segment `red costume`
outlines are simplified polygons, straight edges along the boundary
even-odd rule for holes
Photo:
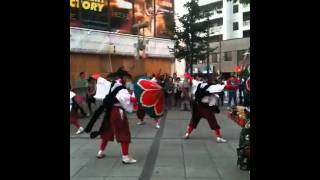
[[[76,96],[76,94],[71,91],[70,92],[70,123],[74,125],[74,126],[79,130],[75,133],[78,134],[82,133],[84,129],[82,128],[78,119],[78,115],[77,112],[79,108],[81,108],[78,102],[80,97],[81,96]]]
[[[217,93],[221,92],[224,88],[224,85],[208,83],[202,83],[198,81],[194,80],[187,76],[187,78],[191,79],[192,81],[194,91],[194,95],[195,99],[194,100],[192,112],[192,116],[189,123],[185,137],[187,140],[193,130],[193,129],[197,128],[197,126],[201,118],[205,118],[208,122],[211,129],[214,130],[218,142],[227,142],[221,137],[220,128],[220,127],[215,117],[215,113],[219,113],[220,111],[218,107],[218,103],[219,99]]]
[[[127,118],[126,111],[130,112],[133,111],[134,103],[136,103],[136,98],[132,97],[128,90],[124,86],[123,81],[119,80],[113,82],[107,95],[103,100],[103,104],[96,110],[92,118],[88,124],[85,130],[88,134],[90,132],[95,122],[101,113],[105,112],[105,115],[99,131],[92,132],[90,136],[94,138],[99,134],[101,138],[101,142],[100,149],[98,153],[97,158],[102,158],[105,156],[103,153],[107,145],[108,141],[112,141],[116,138],[117,142],[121,143],[122,153],[122,159],[123,163],[135,163],[136,161],[128,156],[129,148],[129,143],[131,142],[131,138],[128,120]]]

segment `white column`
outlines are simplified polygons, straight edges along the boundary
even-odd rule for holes
[[[232,38],[233,28],[233,22],[232,18],[233,12],[233,2],[231,1],[223,0],[223,25],[222,29],[223,35],[223,40],[226,40]]]

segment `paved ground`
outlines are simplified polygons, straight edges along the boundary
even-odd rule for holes
[[[132,142],[130,145],[130,155],[139,161],[133,165],[123,165],[121,162],[121,152],[120,145],[115,142],[110,142],[106,149],[106,157],[103,159],[96,159],[95,156],[97,152],[99,144],[99,139],[92,140],[88,138],[87,134],[74,135],[75,131],[74,127],[70,125],[70,179],[75,180],[160,180],[250,180],[248,172],[239,170],[236,165],[236,149],[241,128],[226,117],[225,110],[216,116],[222,129],[222,135],[229,141],[226,143],[216,143],[213,133],[204,119],[201,120],[198,127],[192,134],[190,139],[186,140],[182,138],[185,133],[186,128],[191,115],[190,112],[184,111],[171,110],[166,112],[161,123],[161,129],[155,129],[152,119],[146,117],[146,124],[142,126],[136,125],[137,119],[135,114],[128,114],[132,137]],[[85,118],[80,120],[81,124],[85,125],[89,120]],[[101,124],[97,121],[96,125]]]

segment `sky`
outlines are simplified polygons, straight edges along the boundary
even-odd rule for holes
[[[191,1],[189,0],[174,0],[175,10],[176,13],[180,15],[182,15],[186,13],[186,11],[183,6],[187,1]],[[199,0],[199,5],[205,4],[209,4],[207,3],[218,1],[216,0]]]
[[[181,26],[182,25],[178,22],[177,17],[177,16],[181,16],[187,13],[186,9],[182,6],[187,2],[191,0],[174,0],[175,11],[176,15],[176,24],[177,26]],[[216,0],[199,0],[199,5],[205,4],[209,4],[207,3],[218,1]]]

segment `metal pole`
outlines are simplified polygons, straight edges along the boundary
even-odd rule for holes
[[[207,24],[208,22],[207,27],[207,77],[209,80],[209,68],[210,70],[209,65],[209,44],[210,46],[209,41],[209,34],[210,36],[209,31],[210,27],[209,26],[209,16],[207,16]]]
[[[221,69],[221,58],[222,60],[221,56],[222,58],[221,45],[221,37],[219,37],[219,73],[222,74]]]
[[[111,28],[111,13],[110,8],[111,10],[110,5],[110,0],[108,0],[107,6],[108,8],[107,15],[108,13],[108,18],[107,19],[108,23],[108,27],[107,27],[110,32]]]
[[[139,24],[137,27],[137,41],[138,39],[137,44],[137,59],[139,62],[140,57],[139,52]],[[140,22],[137,23],[140,24]]]

